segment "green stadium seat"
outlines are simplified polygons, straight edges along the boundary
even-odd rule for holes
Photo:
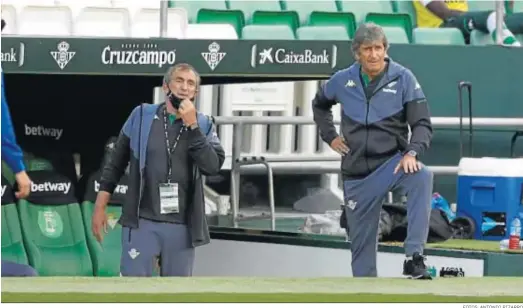
[[[470,35],[470,45],[490,45],[495,44],[494,40],[493,40],[491,35],[477,30],[473,30]]]
[[[469,11],[483,11],[494,10],[496,9],[496,5],[494,0],[487,1],[485,0],[467,0]]]
[[[37,158],[32,154],[24,151],[24,163],[27,170],[42,170],[44,169],[49,170],[53,170],[53,166],[48,160]],[[2,159],[1,168],[1,173],[4,177],[6,181],[12,185],[14,185],[15,181],[16,181],[14,173],[8,165]]]
[[[462,33],[459,29],[451,28],[417,28],[413,30],[413,43],[417,44],[440,45],[465,45],[465,41]]]
[[[363,23],[368,13],[372,13],[389,14],[393,13],[392,4],[388,1],[377,0],[355,1],[339,1],[340,5],[341,11],[346,12],[351,12],[355,15],[357,25]]]
[[[253,1],[235,0],[228,1],[229,5],[229,9],[234,10],[239,10],[243,12],[245,19],[247,23],[251,23],[252,17],[255,11],[263,12],[276,13],[281,12],[281,3],[277,0],[267,0],[263,1],[255,0]]]
[[[409,44],[409,40],[407,35],[403,29],[399,27],[383,27],[383,29],[388,40],[389,44]]]
[[[197,17],[196,22],[200,24],[230,24],[235,28],[239,37],[241,34],[241,30],[245,24],[245,19],[242,11],[238,10],[219,10],[203,9],[199,9]]]
[[[299,25],[299,17],[297,13],[293,11],[283,11],[279,0],[256,1],[252,1],[232,0],[227,3],[229,3],[229,9],[238,10],[243,11],[245,22],[246,24],[265,25],[279,25],[281,24],[290,26],[294,33]]]
[[[26,169],[29,171],[53,170],[55,169],[50,161],[43,158],[32,157],[30,158],[27,157],[23,160],[25,160]]]
[[[303,26],[298,29],[296,33],[297,39],[302,40],[349,40],[350,38],[345,28],[341,26]]]
[[[410,41],[412,41],[412,25],[410,17],[408,14],[394,13],[389,14],[377,13],[370,13],[366,15],[365,22],[373,22],[383,27],[399,27],[403,28],[407,35]]]
[[[470,44],[473,45],[492,45],[496,44],[494,39],[493,39],[491,34],[487,34],[477,30],[473,30],[471,33],[470,40]],[[523,34],[519,34],[521,35],[515,35],[516,39],[521,43],[523,44]]]
[[[18,206],[23,236],[29,262],[38,272],[42,276],[93,276],[93,269],[89,250],[87,246],[84,226],[80,207],[75,197],[74,187],[68,178],[53,171],[29,171],[28,174],[32,181],[31,192],[27,200],[18,200]]]
[[[299,19],[297,12],[293,11],[255,11],[252,16],[251,20],[251,24],[258,25],[285,25],[290,27],[294,33],[300,24]]]
[[[14,172],[12,170],[4,160],[2,160],[1,163],[1,174],[5,179],[6,182],[12,185],[14,185],[15,181],[16,181]]]
[[[101,175],[100,170],[90,176],[87,185],[85,196],[81,206],[86,235],[87,243],[92,258],[94,275],[110,277],[119,276],[120,272],[120,266],[121,252],[122,248],[121,243],[122,230],[121,225],[117,223],[122,213],[122,206],[125,200],[128,187],[128,175],[124,175],[117,187],[112,195],[106,211],[108,218],[108,232],[104,237],[102,244],[98,242],[92,233],[91,227],[95,204],[96,197],[99,190],[99,179]]]
[[[28,264],[28,260],[23,241],[22,232],[13,189],[11,185],[7,181],[3,175],[2,176],[1,214],[1,248],[2,260],[10,261],[21,264]]]
[[[282,6],[284,10],[293,11],[297,12],[299,16],[300,25],[308,25],[311,13],[315,12],[337,12],[339,11],[335,0],[311,1],[298,1],[290,0],[288,1],[282,1]]]
[[[2,242],[1,250],[2,256],[2,260],[10,261],[21,264],[28,264],[28,260],[25,248],[23,242],[21,227],[19,221],[19,217],[15,203],[5,204],[2,203],[2,209],[1,213],[2,217],[2,234],[1,238]]]
[[[408,14],[410,17],[413,28],[415,28],[417,23],[416,18],[416,14],[412,1],[398,0],[392,0],[391,3],[393,7],[394,12],[399,13]]]
[[[187,12],[190,23],[196,23],[199,10],[201,9],[214,10],[227,10],[227,6],[225,0],[219,1],[198,1],[191,0],[187,1],[171,1],[171,7],[175,7],[184,8]]]
[[[246,25],[242,30],[242,39],[263,40],[294,40],[295,38],[294,32],[292,30],[289,26],[281,25]]]
[[[315,11],[310,14],[309,22],[309,26],[343,26],[350,37],[353,37],[356,30],[356,24],[354,14],[345,12],[321,12]]]
[[[523,1],[514,1],[513,12],[516,13],[523,13]]]

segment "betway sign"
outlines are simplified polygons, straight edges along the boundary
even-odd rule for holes
[[[118,184],[120,185],[117,185],[113,193],[126,194],[128,190],[128,185],[124,185]],[[94,188],[95,192],[99,192],[100,187],[100,183],[99,182],[95,180],[94,184]]]
[[[63,183],[46,182],[42,182],[44,183],[31,183],[31,192],[61,192],[66,195],[69,191],[71,187],[71,183],[61,182]]]
[[[251,49],[251,66],[254,68],[258,66],[270,64],[297,64],[328,65],[332,68],[336,67],[337,57],[337,46],[333,44],[331,49],[327,49],[315,50],[311,49],[295,50],[291,50],[284,48],[277,48],[273,47],[265,48],[258,48],[258,45],[253,45]]]

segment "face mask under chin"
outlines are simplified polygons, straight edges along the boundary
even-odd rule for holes
[[[174,94],[172,91],[169,91],[167,97],[168,95],[169,100],[174,108],[178,109],[180,105],[182,100],[175,95]]]

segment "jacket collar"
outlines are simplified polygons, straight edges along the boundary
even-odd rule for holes
[[[388,62],[388,66],[384,75],[381,81],[380,80],[380,85],[385,84],[396,78],[400,75],[403,70],[403,67],[394,61],[389,57],[386,57],[384,60]],[[359,62],[355,62],[349,69],[349,73],[351,77],[355,80],[359,80],[359,77],[361,69],[361,65]]]

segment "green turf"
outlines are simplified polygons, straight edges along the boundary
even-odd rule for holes
[[[47,293],[43,294],[2,292],[2,303],[22,303],[55,302],[69,303],[73,302],[136,303],[162,303],[185,302],[224,302],[228,303],[233,302],[237,303],[268,302],[370,302],[391,302],[434,303],[448,302],[457,303],[471,303],[475,302],[488,303],[523,303],[523,296],[468,297],[448,296],[440,296],[429,294],[403,295],[399,294],[371,294],[360,293],[356,294],[324,293],[204,293],[153,294],[147,293],[118,294],[96,293]]]
[[[431,243],[427,244],[427,248],[437,248],[449,250],[457,250],[480,251],[488,252],[509,253],[523,253],[523,250],[500,250],[498,241],[469,240],[456,239],[452,239],[443,242],[435,243]],[[403,242],[383,242],[382,245],[395,246],[403,246]]]
[[[482,251],[495,252],[518,253],[523,253],[523,250],[500,250],[498,241],[492,241],[470,240],[465,240],[453,239],[444,242],[438,243],[429,244],[426,246],[433,248],[454,249],[465,250]]]
[[[420,281],[401,278],[266,278],[254,277],[250,278],[238,277],[189,277],[183,278],[169,277],[141,278],[119,277],[108,278],[94,277],[38,277],[34,278],[1,278],[2,292],[21,293],[31,293],[38,296],[45,293],[90,293],[94,294],[105,293],[131,294],[135,292],[152,294],[223,293],[241,293],[245,294],[254,293],[323,293],[352,294],[365,293],[388,294],[404,294],[419,295],[429,293],[434,295],[453,296],[523,296],[522,288],[523,278],[516,277],[450,278],[437,278],[431,281]]]

